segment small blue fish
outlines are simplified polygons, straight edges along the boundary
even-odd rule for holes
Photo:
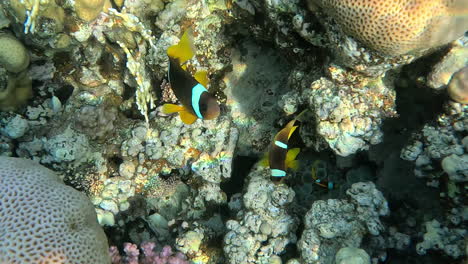
[[[330,181],[329,178],[326,163],[321,160],[317,160],[313,163],[311,171],[312,180],[313,178],[314,182],[314,183],[324,188],[328,188],[326,189],[331,190],[335,187],[333,181]]]

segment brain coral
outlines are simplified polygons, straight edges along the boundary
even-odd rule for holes
[[[32,161],[15,158],[0,157],[0,263],[5,264],[98,264],[111,263],[107,252],[108,248],[107,239],[102,229],[98,224],[93,206],[85,195],[66,185],[51,171]]]
[[[468,0],[309,0],[311,6],[319,5],[342,26],[345,31],[369,47],[389,55],[400,55],[415,50],[429,48],[448,43],[461,36],[468,28]]]

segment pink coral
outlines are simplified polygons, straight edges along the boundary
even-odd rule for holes
[[[112,264],[189,264],[185,255],[179,252],[174,253],[171,247],[167,245],[163,247],[163,248],[160,252],[156,251],[156,247],[155,243],[151,242],[143,242],[140,246],[140,250],[135,244],[129,243],[124,243],[124,250],[125,255],[121,256],[117,248],[118,247],[113,246],[108,250],[112,260]]]

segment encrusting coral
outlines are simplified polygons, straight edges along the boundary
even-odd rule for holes
[[[466,0],[406,0],[402,1],[372,0],[308,0],[313,7],[317,5],[322,7],[326,13],[334,18],[342,27],[348,33],[369,47],[388,55],[401,55],[416,50],[425,49],[445,44],[461,37],[468,27],[468,4]]]
[[[88,22],[92,21],[97,18],[100,12],[105,11],[103,12],[107,11],[107,9],[111,7],[110,1],[108,0],[76,0],[75,3],[75,10],[79,18],[80,18]]]
[[[468,104],[468,67],[465,67],[459,71],[454,74],[453,75],[449,83],[447,90],[450,97],[455,101],[464,104]]]
[[[23,159],[0,157],[0,263],[51,263],[62,264],[67,263],[71,264],[76,263],[110,263],[108,252],[107,239],[102,229],[97,222],[94,207],[85,195],[64,184],[53,172],[32,161]]]
[[[25,71],[21,73],[16,76],[8,75],[8,80],[4,87],[0,86],[0,110],[5,111],[9,111],[14,110],[23,105],[32,95],[32,81]]]

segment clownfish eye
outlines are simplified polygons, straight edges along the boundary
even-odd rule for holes
[[[208,108],[206,103],[202,103],[201,105],[200,103],[200,111],[203,113],[207,111],[207,107]]]

